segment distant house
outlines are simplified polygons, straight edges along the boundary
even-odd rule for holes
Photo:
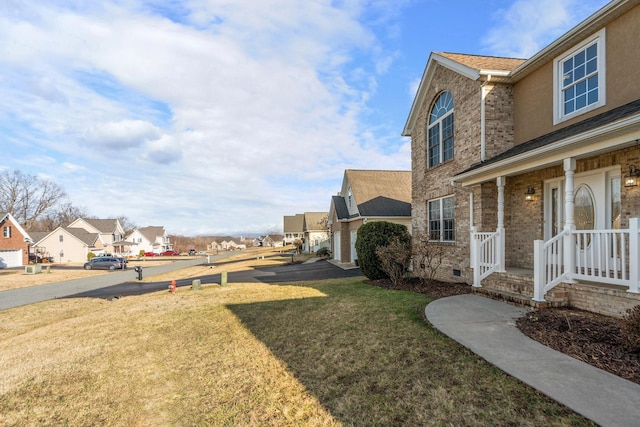
[[[52,257],[54,261],[59,263],[80,262],[87,262],[89,252],[98,255],[105,253],[105,244],[102,240],[100,234],[96,232],[90,232],[82,228],[59,227],[50,232],[45,232],[33,233],[34,241],[34,252],[43,257]]]
[[[30,234],[26,232],[15,218],[9,213],[4,213],[0,212],[0,228],[2,231],[0,238],[0,268],[17,267],[27,265],[29,257],[29,248],[32,241]]]
[[[226,240],[221,243],[222,250],[233,250],[246,249],[246,245],[241,243],[238,243],[234,240],[230,240],[226,241]]]
[[[411,178],[412,171],[370,170],[350,170],[345,170],[341,190],[337,195],[332,197],[328,220],[328,224],[331,235],[331,242],[330,246],[334,259],[342,263],[353,263],[357,257],[355,247],[357,231],[362,225],[369,221],[386,221],[405,225],[411,233],[411,200],[412,195]]]
[[[212,241],[212,242],[207,245],[207,250],[218,251],[223,250],[223,248],[222,243],[215,240]]]
[[[283,217],[284,233],[283,245],[293,244],[297,240],[302,242],[302,251],[308,253],[312,253],[316,251],[320,248],[329,246],[328,217],[328,213],[324,212],[306,212],[303,214],[299,214]]]
[[[136,244],[135,249],[137,253],[144,252],[152,252],[158,254],[168,250],[172,250],[172,246],[169,238],[163,226],[146,226],[148,227],[138,228],[125,238],[126,241]]]
[[[283,246],[283,236],[275,234],[271,234],[269,235],[265,235],[257,237],[253,241],[253,247],[279,247]]]
[[[129,245],[124,245],[124,230],[119,220],[117,219],[100,219],[78,218],[66,227],[69,228],[78,228],[83,229],[90,233],[98,233],[100,236],[100,240],[103,245],[103,249],[102,253],[121,253]]]
[[[330,245],[328,225],[328,212],[305,212],[304,217],[304,237],[303,252],[314,253],[322,247],[329,247]]]
[[[304,237],[304,230],[305,214],[298,214],[290,216],[283,216],[283,229],[284,233],[283,244],[288,245],[293,244],[295,240],[302,240]]]
[[[237,242],[237,239],[227,236],[225,237],[221,237],[214,239],[211,243],[207,245],[209,250],[215,250],[219,251],[222,250],[226,251],[233,250],[246,249],[246,244]]]

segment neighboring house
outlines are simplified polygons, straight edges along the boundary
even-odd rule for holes
[[[152,252],[158,254],[168,250],[172,250],[172,246],[169,238],[163,226],[146,226],[148,227],[139,228],[133,231],[125,240],[136,244],[134,251],[137,256],[141,251],[146,252]]]
[[[124,242],[124,230],[119,220],[117,219],[100,219],[78,218],[66,227],[69,228],[78,228],[83,229],[90,233],[99,233],[101,242],[104,244],[104,250],[99,254],[106,253],[117,253],[119,254],[127,251],[129,245]]]
[[[297,240],[302,241],[302,251],[306,253],[312,253],[323,247],[329,247],[328,218],[327,212],[306,212],[303,214],[298,214],[291,216],[283,216],[284,234],[283,245],[288,245],[293,244]]]
[[[268,235],[264,235],[258,237],[253,240],[253,247],[279,247],[283,246],[283,236],[276,234],[272,234]]]
[[[386,221],[404,225],[411,233],[411,171],[367,170],[355,170],[347,169],[344,174],[341,191],[337,195],[332,197],[328,219],[331,240],[330,247],[334,259],[342,263],[351,263],[356,261],[355,243],[359,227],[369,221]]]
[[[626,309],[639,304],[639,272],[640,162],[640,51],[640,8],[638,1],[615,0],[611,2],[528,60],[445,53],[431,53],[402,135],[411,136],[413,181],[413,234],[428,233],[433,245],[445,253],[436,279],[472,283],[477,289],[515,300],[573,306],[612,315],[621,315]],[[414,272],[424,267],[414,264]]]
[[[88,253],[99,254],[105,253],[105,246],[99,233],[94,232],[90,232],[82,228],[59,227],[50,232],[44,232],[34,233],[34,252],[44,257],[52,257],[56,263],[85,262],[88,260]]]
[[[304,237],[304,228],[305,214],[297,214],[290,216],[283,216],[283,230],[284,234],[283,243],[285,245],[289,245],[293,244],[295,240],[302,240]]]
[[[231,250],[235,250],[246,249],[246,244],[237,242],[234,238],[228,236],[222,237],[217,238],[207,245],[208,249],[218,251],[223,250],[227,251]]]
[[[0,236],[0,268],[18,267],[28,265],[29,255],[29,246],[33,243],[29,233],[26,232],[15,218],[10,213],[0,212],[0,229],[2,233]]]
[[[207,250],[217,251],[222,250],[223,250],[223,247],[222,242],[219,242],[215,240],[208,244],[207,246]]]
[[[233,240],[226,240],[221,243],[222,250],[237,250],[246,249],[246,245],[241,243],[239,243]]]
[[[330,244],[328,228],[328,212],[304,212],[304,225],[303,252],[314,253],[322,247],[329,247]]]

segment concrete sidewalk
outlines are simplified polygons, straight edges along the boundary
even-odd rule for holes
[[[640,426],[640,385],[628,381],[549,348],[525,336],[515,325],[515,320],[525,315],[528,310],[477,295],[468,294],[439,299],[427,305],[425,312],[427,318],[436,328],[500,369],[602,426]]]

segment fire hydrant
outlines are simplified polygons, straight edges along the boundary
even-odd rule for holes
[[[171,293],[175,293],[176,291],[176,281],[174,280],[172,280],[169,286],[169,290]]]

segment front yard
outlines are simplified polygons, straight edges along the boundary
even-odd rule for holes
[[[207,285],[200,291],[179,290],[175,295],[163,292],[109,301],[88,299],[50,301],[0,312],[0,363],[3,368],[0,384],[0,425],[296,425],[378,425],[551,426],[592,424],[495,368],[432,328],[422,316],[430,295],[387,289],[364,284],[361,278],[279,285],[253,284]]]

